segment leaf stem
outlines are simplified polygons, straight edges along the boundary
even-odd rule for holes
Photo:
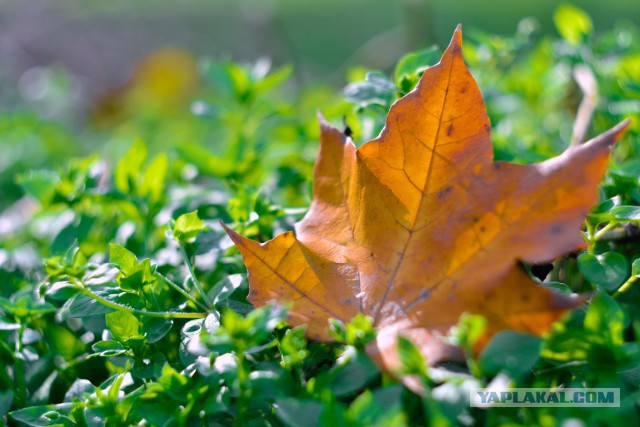
[[[620,286],[620,287],[613,295],[614,298],[619,296],[621,294],[629,290],[634,283],[640,278],[640,276],[636,275],[632,275],[625,283]]]
[[[617,224],[613,222],[609,222],[607,225],[598,231],[597,231],[593,237],[594,244],[596,242],[604,236],[609,230],[613,229],[616,225]]]
[[[244,426],[245,415],[248,409],[249,399],[249,393],[248,384],[249,376],[245,365],[246,361],[245,353],[243,349],[239,349],[236,353],[237,363],[237,375],[239,387],[239,392],[237,401],[236,418],[234,424],[236,426]]]
[[[212,305],[207,296],[201,284],[196,275],[194,270],[193,265],[187,253],[184,245],[180,242],[179,246],[184,259],[187,266],[190,274],[191,280],[200,294],[202,298],[209,307],[213,306]]]
[[[545,369],[539,370],[534,372],[534,375],[539,375],[549,373],[567,368],[572,367],[579,366],[583,366],[587,364],[587,362],[582,360],[575,360],[577,361],[572,361]]]
[[[206,317],[208,313],[172,312],[158,312],[136,309],[110,301],[88,290],[83,284],[79,283],[73,278],[69,277],[70,281],[85,295],[95,300],[103,305],[118,311],[122,311],[141,316],[169,319],[197,319]]]
[[[190,301],[195,305],[201,309],[205,311],[210,311],[205,305],[201,303],[195,298],[178,285],[165,276],[160,273],[156,272],[155,274],[159,277],[168,285],[178,292]]]
[[[587,251],[588,253],[592,253],[594,252],[595,240],[594,236],[595,234],[595,226],[593,225],[588,221],[586,221],[586,234],[582,234],[584,239],[588,246]]]

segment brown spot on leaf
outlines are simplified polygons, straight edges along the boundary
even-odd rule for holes
[[[550,228],[550,232],[552,235],[559,234],[564,230],[564,226],[562,224],[558,223],[553,223]]]

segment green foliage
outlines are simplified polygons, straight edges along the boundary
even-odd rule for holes
[[[439,60],[441,53],[437,46],[433,46],[427,49],[405,55],[400,59],[395,68],[394,75],[394,83],[402,92],[407,93],[417,84],[418,80],[422,73],[429,65],[434,64]]]
[[[592,32],[592,22],[590,18],[585,12],[578,8],[567,4],[563,4],[558,8],[554,14],[554,20],[556,27],[563,38],[573,45],[579,45],[586,40],[587,36]]]
[[[607,252],[599,255],[595,255],[590,253],[582,253],[577,259],[579,270],[584,276],[589,281],[608,290],[615,290],[624,282],[628,274],[628,267],[627,260],[622,254],[614,252]]]
[[[400,336],[397,343],[398,356],[400,360],[401,367],[400,374],[415,375],[421,378],[425,378],[427,373],[427,367],[426,362],[417,347],[409,340],[404,337]]]
[[[625,343],[624,332],[628,325],[628,320],[623,311],[616,301],[605,293],[597,293],[592,299],[583,321],[583,330],[569,325],[559,323],[543,346],[542,356],[552,361],[563,362],[573,362],[577,367],[574,371],[589,384],[598,384],[600,380],[605,381],[612,381],[616,374],[628,369],[637,367],[640,362],[640,354],[637,342]]]
[[[337,319],[331,319],[329,325],[330,332],[336,341],[362,349],[375,338],[375,331],[372,325],[372,319],[359,312],[349,323],[345,324]]]
[[[541,341],[538,337],[531,335],[518,333],[511,331],[504,331],[497,334],[483,351],[479,357],[478,361],[482,371],[489,375],[495,375],[504,370],[511,376],[515,378],[519,378],[529,373],[539,359]]]
[[[172,228],[173,235],[176,240],[181,243],[184,244],[196,238],[197,236],[202,230],[204,226],[204,221],[199,218],[197,211],[192,212],[181,215],[177,218]]]
[[[596,134],[628,116],[632,119],[631,131],[614,150],[610,170],[602,184],[600,203],[589,214],[583,230],[585,249],[554,261],[540,284],[561,292],[591,295],[589,303],[558,324],[543,338],[507,331],[495,336],[479,355],[476,350],[492,320],[465,315],[447,339],[462,348],[466,362],[431,368],[408,339],[398,340],[401,373],[410,375],[426,392],[416,396],[366,357],[364,348],[375,345],[376,332],[366,315],[327,325],[337,343],[309,342],[303,328],[286,325],[287,307],[270,306],[255,310],[247,301],[248,283],[240,255],[223,232],[220,220],[253,239],[266,240],[292,227],[309,203],[309,184],[318,135],[315,112],[319,106],[333,124],[348,124],[357,142],[378,134],[389,105],[414,87],[424,69],[437,61],[441,48],[433,47],[401,57],[391,78],[381,72],[368,72],[350,82],[340,97],[322,88],[304,88],[293,98],[289,66],[272,71],[264,61],[244,66],[230,61],[202,61],[203,85],[191,100],[191,109],[137,111],[101,132],[72,135],[61,126],[41,123],[35,114],[5,114],[0,121],[0,146],[10,157],[0,159],[0,185],[6,190],[0,208],[0,424],[37,426],[134,425],[306,425],[385,426],[473,424],[502,425],[562,425],[580,421],[586,425],[638,424],[634,408],[640,385],[640,289],[635,285],[640,275],[640,139],[638,135],[640,83],[640,32],[627,25],[604,33],[592,28],[590,18],[573,6],[561,6],[554,16],[560,37],[537,37],[535,23],[525,19],[514,36],[503,37],[466,29],[465,55],[484,92],[493,127],[496,158],[526,162],[537,161],[559,153],[571,142],[573,121],[583,96],[572,75],[578,66],[588,66],[600,84],[590,134]],[[526,387],[620,387],[623,407],[606,411],[547,408],[511,408],[471,409],[468,404],[468,387],[504,384]],[[81,156],[74,138],[105,142],[104,154],[68,159],[71,154]],[[23,140],[32,156],[22,155],[16,148]]]

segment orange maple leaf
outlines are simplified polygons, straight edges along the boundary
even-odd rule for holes
[[[425,71],[417,88],[392,106],[380,136],[357,149],[350,139],[321,119],[321,145],[314,176],[314,198],[308,214],[294,229],[262,244],[226,229],[243,256],[249,274],[251,303],[260,307],[271,300],[291,302],[290,323],[307,325],[307,335],[318,340],[330,340],[326,322],[332,317],[346,322],[359,312],[369,315],[378,329],[376,341],[367,351],[386,369],[397,367],[396,341],[399,333],[411,340],[431,364],[459,356],[459,350],[440,339],[457,323],[462,312],[484,315],[488,321],[487,338],[505,328],[542,335],[562,315],[585,300],[555,293],[534,283],[517,262],[546,262],[581,246],[580,229],[589,208],[597,201],[597,187],[605,171],[610,148],[628,125],[626,121],[583,145],[567,149],[562,155],[536,165],[522,165],[493,161],[489,119],[478,86],[465,65],[461,53],[461,31],[459,26],[439,63]]]

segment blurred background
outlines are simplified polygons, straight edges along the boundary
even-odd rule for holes
[[[351,126],[356,141],[363,141],[379,132],[389,103],[410,89],[423,66],[435,63],[457,24],[462,22],[465,35],[465,56],[484,93],[494,128],[494,144],[498,157],[531,162],[557,153],[567,145],[582,92],[572,75],[576,65],[586,64],[611,99],[597,105],[612,120],[639,112],[636,96],[640,62],[638,51],[639,0],[583,0],[565,4],[554,0],[525,1],[507,0],[349,0],[302,1],[298,0],[155,0],[92,2],[81,0],[3,0],[0,9],[0,209],[26,194],[19,176],[29,169],[56,169],[73,157],[98,153],[109,166],[122,157],[135,140],[140,139],[153,151],[168,151],[176,177],[188,166],[196,171],[194,176],[241,180],[249,185],[264,186],[268,175],[280,183],[274,189],[291,188],[290,194],[277,198],[286,204],[304,206],[309,201],[304,186],[311,171],[317,145],[316,111],[320,110],[337,126]],[[609,123],[596,114],[595,123]]]
[[[121,87],[130,79],[139,60],[154,50],[175,46],[198,57],[203,55],[240,61],[253,61],[263,57],[270,58],[275,65],[292,64],[295,84],[328,84],[337,88],[344,84],[348,67],[355,65],[388,71],[404,52],[447,42],[457,22],[467,30],[478,28],[490,33],[512,34],[523,17],[534,17],[541,33],[554,33],[553,11],[561,2],[553,0],[528,1],[486,0],[481,3],[471,0],[339,0],[310,1],[290,0],[185,0],[178,2],[159,0],[88,2],[81,0],[4,0],[0,5],[0,101],[5,108],[17,108],[26,102],[43,101],[56,89],[47,85],[67,85],[69,90],[65,99],[43,111],[53,118],[81,114],[89,104],[106,91]],[[574,2],[590,15],[596,28],[609,28],[623,21],[640,23],[640,3],[636,0],[585,0]],[[168,55],[166,61],[189,61]]]

